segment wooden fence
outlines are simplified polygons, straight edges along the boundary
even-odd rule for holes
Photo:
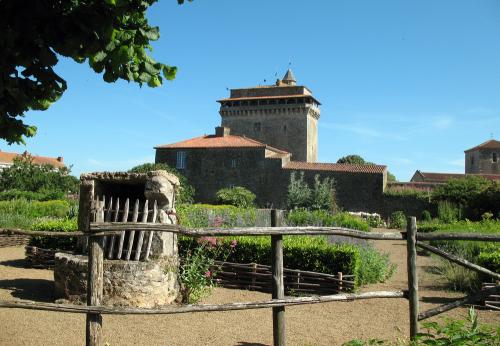
[[[418,302],[418,283],[416,259],[416,246],[431,248],[421,241],[434,240],[500,241],[500,235],[492,234],[460,233],[418,234],[415,217],[408,218],[407,232],[382,233],[372,232],[363,232],[337,227],[280,227],[277,210],[272,212],[272,227],[255,227],[226,229],[208,228],[188,229],[175,225],[130,222],[126,223],[116,222],[93,222],[85,232],[60,233],[48,232],[30,232],[19,230],[1,230],[5,234],[24,234],[62,237],[69,236],[84,236],[89,238],[89,254],[87,306],[68,305],[27,301],[0,301],[0,307],[29,309],[78,313],[85,313],[87,317],[86,324],[86,345],[102,345],[102,314],[173,314],[194,312],[223,311],[269,308],[273,309],[273,333],[274,345],[285,345],[285,306],[295,305],[377,298],[408,298],[410,315],[410,337],[414,338],[418,331],[418,321],[441,313],[465,304],[473,303],[490,295],[500,293],[500,286],[487,288],[455,302],[419,313]],[[179,307],[169,307],[154,309],[144,309],[109,307],[101,306],[103,286],[104,236],[120,236],[124,230],[133,230],[137,232],[172,232],[189,236],[266,235],[272,238],[272,267],[272,299],[266,301],[211,305],[186,305]],[[408,253],[408,291],[382,291],[314,296],[310,297],[284,297],[283,235],[320,235],[318,234],[347,236],[355,238],[374,240],[406,240]],[[436,254],[468,268],[496,278],[500,275],[439,250]],[[104,215],[103,204],[97,201],[95,215]]]
[[[336,275],[284,268],[283,269],[284,292],[292,295],[315,294],[325,295],[351,291],[354,290],[354,275],[343,275],[342,271]],[[272,271],[272,267],[264,265],[253,263],[246,264],[215,261],[214,269],[217,274],[216,279],[218,285],[228,288],[254,290],[269,293],[271,292]]]

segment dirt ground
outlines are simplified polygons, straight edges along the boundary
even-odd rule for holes
[[[186,314],[158,316],[104,316],[103,321],[104,340],[112,346],[123,345],[272,345],[272,315],[270,309]],[[376,338],[388,340],[406,339],[409,333],[408,304],[405,299],[374,299],[352,302],[340,302],[290,307],[286,307],[286,336],[288,345],[338,345],[355,338]],[[85,316],[80,314],[61,313],[15,309],[0,309],[0,345],[83,345],[85,341]],[[0,300],[26,299],[49,302],[53,301],[53,272],[49,270],[24,269],[24,249],[20,247],[0,248]],[[432,265],[432,258],[418,256],[421,311],[447,302],[462,295],[444,290],[440,278],[426,270]],[[394,275],[388,282],[364,287],[362,291],[406,289],[406,243],[399,241],[376,242],[377,248],[390,253],[391,259],[398,267]],[[269,295],[264,293],[216,288],[211,296],[201,303],[223,303],[270,299]],[[500,326],[500,312],[478,310],[480,322]],[[440,316],[464,318],[467,313],[467,308],[458,308]]]

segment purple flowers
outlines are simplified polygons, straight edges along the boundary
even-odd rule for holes
[[[207,278],[209,278],[213,275],[212,274],[210,270],[207,270],[204,275],[206,279]]]

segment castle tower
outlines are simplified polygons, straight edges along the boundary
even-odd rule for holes
[[[236,89],[231,89],[229,98],[218,100],[220,104],[221,126],[231,128],[231,134],[245,136],[292,153],[292,161],[317,162],[317,125],[320,115],[320,103],[312,95],[311,91],[306,86],[297,86],[293,73],[289,68],[282,80],[277,80],[275,85]]]

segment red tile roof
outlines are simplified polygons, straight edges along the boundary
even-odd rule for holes
[[[30,155],[32,159],[34,164],[41,165],[48,164],[58,168],[61,167],[65,167],[62,157],[57,158],[38,156],[32,155],[26,152],[21,154],[16,153],[12,153],[0,151],[0,163],[7,164],[12,164],[15,158],[23,156]]]
[[[177,149],[214,148],[264,148],[275,152],[279,154],[288,154],[288,152],[275,148],[244,136],[228,135],[222,136],[207,135],[203,136],[197,137],[175,143],[157,146],[154,149],[161,149],[165,148],[169,149],[173,148]]]
[[[305,162],[291,161],[283,167],[284,169],[305,170],[310,170],[333,171],[340,172],[363,173],[382,173],[386,170],[386,166],[382,165],[343,164],[331,163],[313,163]]]
[[[490,180],[500,180],[500,175],[490,174],[475,174],[453,173],[444,173],[428,172],[424,172],[418,171],[415,174],[419,173],[423,176],[424,182],[445,182],[451,179],[457,179],[464,178],[468,176],[478,176],[483,177]]]
[[[489,140],[481,144],[470,149],[463,151],[466,153],[472,151],[474,151],[480,149],[500,149],[500,141],[495,140],[491,139],[493,140]]]

